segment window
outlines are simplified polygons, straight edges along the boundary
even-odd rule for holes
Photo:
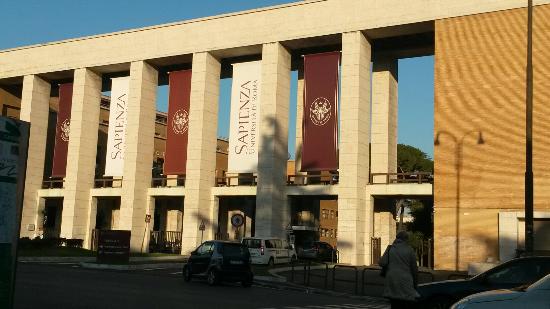
[[[239,257],[244,256],[249,254],[248,249],[244,246],[240,244],[236,243],[237,244],[228,244],[226,243],[220,246],[220,250],[218,250],[218,252],[223,253],[224,256],[228,256]]]
[[[261,248],[261,240],[259,239],[244,239],[243,242],[248,248]]]
[[[334,219],[335,218],[335,214],[334,210],[330,210],[330,219]]]
[[[531,283],[535,281],[539,278],[540,270],[541,265],[532,261],[528,260],[524,260],[516,263],[512,263],[501,268],[491,273],[487,277],[487,281],[491,283],[502,284],[524,284]]]
[[[200,255],[211,255],[213,251],[213,243],[209,242],[200,246],[197,250],[197,254]]]
[[[274,242],[274,240],[265,240],[265,247],[268,248],[276,248],[276,246]]]

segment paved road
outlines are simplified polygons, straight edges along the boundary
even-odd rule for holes
[[[237,308],[241,309],[252,308],[263,309],[272,308],[299,309],[303,308],[314,309],[352,309],[369,308],[376,309],[388,307],[385,303],[377,300],[368,301],[313,294],[255,286],[243,289],[239,284],[224,284],[220,286],[211,287],[198,279],[186,284],[181,278],[181,273],[176,270],[162,269],[155,269],[136,271],[115,271],[83,269],[75,265],[60,265],[19,263],[16,286],[16,309],[31,308],[59,308],[63,309],[112,308],[120,309],[125,308],[139,309],[166,308],[207,308],[224,309]]]

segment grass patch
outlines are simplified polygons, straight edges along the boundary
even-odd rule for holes
[[[18,248],[18,256],[23,257],[95,257],[97,252],[82,248],[64,247],[47,247],[45,248]],[[183,260],[184,257],[178,254],[152,253],[141,253],[138,252],[134,253],[130,253],[130,257],[163,257],[170,256],[174,257],[181,256]]]

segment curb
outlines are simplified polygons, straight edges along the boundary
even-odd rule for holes
[[[161,269],[182,269],[185,263],[180,262],[178,263],[165,263],[143,264],[116,265],[112,264],[101,264],[86,262],[80,262],[79,265],[83,268],[91,269],[110,270],[126,271],[130,270]]]

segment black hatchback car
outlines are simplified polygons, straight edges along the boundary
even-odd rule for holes
[[[469,279],[463,280],[451,280],[422,284],[418,286],[418,291],[421,296],[419,301],[422,308],[449,308],[452,304],[465,297],[477,293],[491,290],[502,289],[509,289],[530,284],[550,273],[550,257],[525,257],[511,260]]]
[[[209,285],[214,285],[222,281],[241,282],[243,287],[250,287],[253,280],[253,274],[251,268],[251,262],[249,250],[245,245],[236,242],[220,241],[206,241],[195,250],[191,254],[188,261],[183,269],[183,273],[184,281],[189,282],[194,276],[199,277],[206,278]]]

